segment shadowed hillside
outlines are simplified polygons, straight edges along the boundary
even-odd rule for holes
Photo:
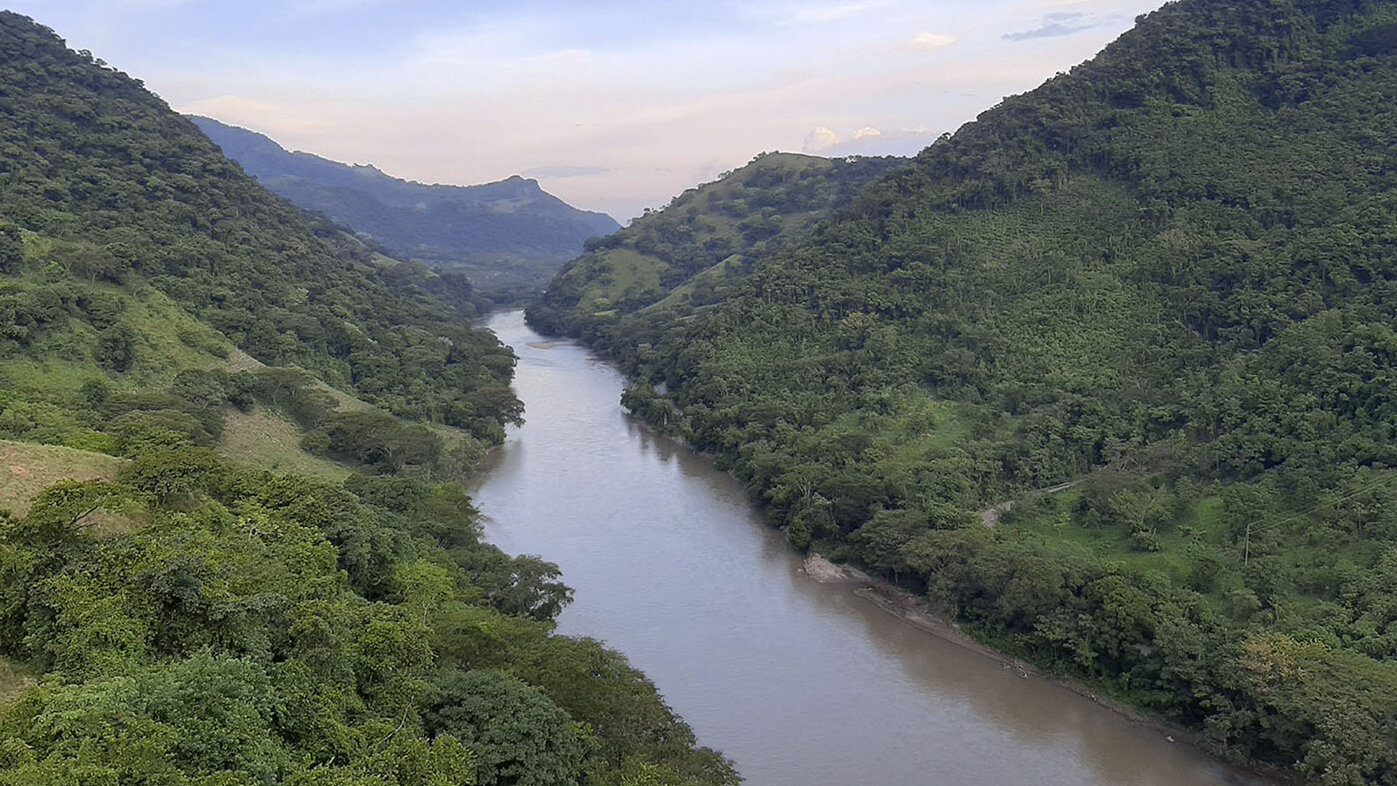
[[[568,263],[549,286],[542,300],[528,309],[530,323],[547,332],[586,337],[593,347],[604,351],[612,345],[612,336],[623,335],[642,326],[680,318],[719,301],[751,272],[756,261],[804,236],[815,223],[851,201],[861,188],[903,160],[889,157],[834,159],[784,153],[767,153],[714,182],[687,190],[662,210],[648,212],[614,235],[588,242],[587,253]]]

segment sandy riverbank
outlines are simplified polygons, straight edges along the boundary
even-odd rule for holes
[[[985,645],[964,633],[956,623],[933,611],[923,599],[851,566],[836,564],[814,552],[804,558],[804,572],[817,583],[848,585],[861,597],[916,628],[1014,669],[1022,679],[1044,679],[1091,700],[1134,724],[1153,729],[1171,743],[1188,744],[1224,762],[1223,752],[1210,745],[1202,735],[1161,718],[1147,714],[1131,706],[1099,695],[1088,686],[1070,679],[1042,672],[1026,662]],[[1266,768],[1226,765],[1234,769],[1237,783],[1258,786],[1296,782],[1284,773]]]
[[[1021,661],[984,645],[963,633],[958,625],[933,611],[924,600],[893,585],[850,566],[836,564],[817,554],[811,553],[804,560],[804,571],[814,580],[823,584],[840,584],[852,586],[859,595],[909,624],[960,646],[1018,669],[1023,676],[1038,672]]]

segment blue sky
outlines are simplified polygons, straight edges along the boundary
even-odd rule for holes
[[[143,81],[179,111],[198,113],[268,134],[282,144],[342,161],[374,164],[394,175],[429,182],[476,184],[523,172],[574,205],[608,212],[623,221],[770,149],[825,154],[911,154],[1000,101],[1088,58],[1161,3],[1157,0],[872,0],[697,2],[610,0],[606,2],[378,0],[11,0],[8,7],[53,28],[68,41]]]

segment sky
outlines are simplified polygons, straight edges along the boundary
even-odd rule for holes
[[[523,174],[577,207],[609,213],[623,222],[768,150],[833,155],[911,155],[999,102],[1091,57],[1163,0],[694,0],[602,0],[10,0],[8,7],[54,29],[73,49],[84,49],[144,83],[178,111],[203,115],[266,134],[286,147],[349,163],[374,164],[391,175],[430,183],[475,184]]]

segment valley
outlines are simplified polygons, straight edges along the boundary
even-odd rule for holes
[[[1178,0],[1148,14],[1093,58],[995,106],[911,156],[764,152],[618,227],[607,215],[576,210],[519,176],[476,187],[426,185],[288,150],[251,131],[179,114],[142,84],[24,15],[0,13],[0,786],[71,783],[693,786],[950,782],[1162,785],[1265,781],[1351,786],[1397,782],[1397,115],[1397,6],[1390,0]],[[539,170],[565,177],[633,177],[619,168],[559,163]],[[528,69],[593,62],[589,51],[527,59]],[[1001,40],[1070,34],[1072,16]],[[918,32],[913,49],[941,51],[956,36]],[[822,125],[806,145],[835,151],[840,136]]]

